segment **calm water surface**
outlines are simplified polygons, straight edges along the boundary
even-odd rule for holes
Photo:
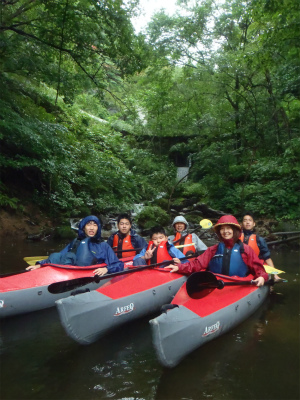
[[[57,399],[89,400],[104,399],[192,399],[233,400],[246,399],[295,400],[300,398],[299,369],[300,347],[299,322],[300,309],[299,262],[299,251],[272,251],[272,257],[277,267],[285,271],[284,277],[288,280],[288,284],[277,284],[265,304],[252,316],[237,328],[194,352],[174,369],[163,368],[157,361],[152,347],[150,329],[147,318],[120,328],[96,343],[89,346],[82,346],[67,337],[61,325],[55,308],[2,320],[0,341],[1,357],[0,371],[1,375],[0,391],[1,399],[40,399],[44,400]],[[15,241],[9,238],[1,240],[1,273],[19,271],[25,267],[24,256],[46,255],[61,248],[61,244],[50,242],[31,243],[24,241]]]

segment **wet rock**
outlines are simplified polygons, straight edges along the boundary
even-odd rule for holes
[[[36,241],[38,241],[42,240],[42,233],[37,233],[39,234],[30,234],[27,236],[27,240]]]

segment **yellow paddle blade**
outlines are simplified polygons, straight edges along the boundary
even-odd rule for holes
[[[191,244],[180,245],[174,247],[176,248],[181,248],[189,246],[196,245],[194,243],[189,243]]]
[[[40,261],[48,258],[48,256],[34,256],[32,257],[26,257],[25,256],[24,261],[28,263],[26,264],[33,265],[38,261]]]
[[[269,274],[276,274],[285,273],[285,271],[282,271],[268,265],[264,264],[263,267],[264,265],[265,271]]]
[[[207,219],[204,219],[199,222],[200,226],[204,229],[208,229],[212,227],[213,225],[211,221]]]

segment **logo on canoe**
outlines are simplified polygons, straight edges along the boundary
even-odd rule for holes
[[[0,300],[0,308],[3,308],[4,306],[4,300]]]
[[[131,304],[121,307],[117,307],[116,311],[114,315],[115,316],[119,316],[130,313],[131,312],[134,310],[134,303],[129,303]]]
[[[220,329],[220,323],[219,321],[215,323],[215,324],[208,327],[206,325],[204,333],[203,332],[202,337],[205,337],[216,332]]]

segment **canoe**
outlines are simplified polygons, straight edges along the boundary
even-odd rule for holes
[[[267,286],[258,287],[253,285],[237,286],[224,286],[221,290],[215,289],[208,293],[204,294],[202,298],[196,299],[189,297],[186,288],[186,284],[183,284],[170,305],[164,305],[165,311],[159,316],[149,321],[151,326],[152,335],[152,339],[156,354],[159,361],[163,366],[170,367],[174,367],[187,355],[199,347],[216,338],[233,328],[239,324],[257,310],[262,304],[266,298],[270,288]],[[252,275],[245,278],[230,277],[216,274],[217,278],[225,283],[228,282],[239,282],[253,279]]]
[[[171,301],[173,297],[187,278],[181,274],[173,273],[162,269],[150,268],[113,278],[98,289],[93,291],[72,296],[56,301],[56,305],[58,310],[61,322],[67,334],[78,343],[87,345],[94,342],[110,331],[124,324],[155,312],[158,312],[163,304]]]
[[[38,269],[14,274],[0,278],[0,318],[31,312],[55,306],[55,301],[61,298],[70,296],[74,289],[61,293],[53,294],[48,291],[48,286],[53,283],[70,280],[78,278],[94,276],[92,271],[107,264],[100,264],[86,267],[79,267],[62,265],[52,266],[48,265]],[[98,288],[110,279],[110,278],[97,282],[91,282],[81,287],[82,290],[92,290]],[[133,257],[122,258],[125,268],[131,266]]]

